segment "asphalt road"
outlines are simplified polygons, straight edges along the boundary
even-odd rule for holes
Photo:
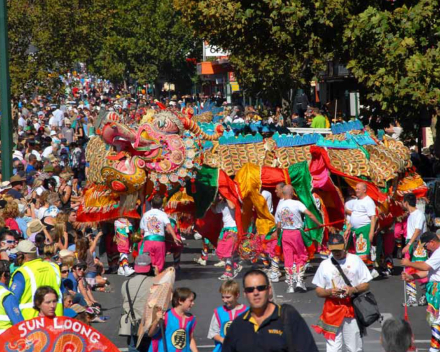
[[[212,265],[218,260],[213,254],[209,256],[208,264],[205,268],[195,264],[193,258],[199,255],[202,242],[193,240],[187,240],[185,250],[182,256],[182,269],[178,274],[175,287],[189,287],[198,294],[192,313],[196,316],[198,323],[195,332],[196,341],[201,351],[211,351],[214,343],[206,338],[214,308],[222,304],[218,290],[221,283],[218,279],[222,272],[222,268],[216,268]],[[302,315],[309,326],[317,321],[322,309],[323,300],[316,296],[311,280],[321,259],[315,259],[311,270],[307,272],[306,283],[308,289],[307,293],[299,293],[289,294],[285,292],[287,287],[284,282],[276,283],[273,286],[277,303],[287,303],[293,305]],[[110,317],[107,323],[93,324],[95,328],[108,337],[122,351],[127,351],[126,338],[118,336],[118,327],[122,301],[120,289],[122,283],[126,278],[115,275],[107,275],[115,292],[107,293],[96,292],[95,296],[103,306],[105,315]],[[403,283],[398,275],[382,280],[376,280],[371,283],[371,290],[375,295],[381,311],[385,318],[392,316],[403,318],[404,310],[402,306],[403,298]],[[425,351],[429,350],[430,330],[425,318],[426,314],[426,307],[414,307],[409,309],[409,317],[415,338],[418,351]],[[364,352],[371,352],[382,351],[379,340],[381,328],[380,323],[376,323],[368,328],[368,335],[364,339]],[[325,351],[325,339],[313,332],[320,351]],[[167,256],[167,265],[171,265],[172,257]],[[243,272],[252,265],[248,264],[244,267]],[[237,278],[241,283],[242,273]],[[101,258],[105,261],[105,255]],[[243,298],[241,302],[246,303]]]

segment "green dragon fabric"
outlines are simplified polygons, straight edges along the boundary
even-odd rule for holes
[[[192,186],[190,182],[187,182],[187,186],[186,189],[188,194],[194,198],[195,207],[196,211],[196,218],[198,219],[203,218],[205,214],[211,205],[214,201],[217,195],[218,191],[218,186],[219,172],[218,168],[214,168],[204,165],[197,173],[195,181],[195,188],[196,192],[192,194]]]
[[[306,161],[298,163],[289,166],[288,171],[292,186],[297,194],[298,198],[307,208],[322,223],[323,219],[321,214],[317,208],[312,193],[312,178]],[[323,228],[302,232],[305,246],[310,247],[314,240],[321,244],[323,237]],[[305,216],[305,228],[312,228],[317,226],[308,216]]]

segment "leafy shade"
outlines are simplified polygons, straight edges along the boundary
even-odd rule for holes
[[[366,7],[363,2],[339,0],[296,0],[290,1],[280,0],[241,1],[231,0],[174,0],[175,7],[182,12],[185,22],[195,31],[196,35],[214,45],[230,52],[230,58],[241,84],[247,91],[286,98],[290,89],[308,86],[311,80],[325,68],[328,60],[342,57],[342,35],[344,27],[349,21],[351,14],[363,11]]]
[[[404,5],[388,11],[370,7],[358,16],[353,17],[344,34],[345,43],[351,59],[347,65],[354,75],[367,89],[368,97],[379,105],[384,112],[401,118],[402,122],[414,125],[414,118],[418,118],[422,109],[438,105],[440,101],[440,12],[439,0],[422,0],[409,7]]]

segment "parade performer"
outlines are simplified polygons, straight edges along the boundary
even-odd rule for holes
[[[162,310],[158,309],[156,316],[149,330],[148,334],[152,339],[148,352],[155,352],[164,351],[164,340],[159,330],[161,320],[164,321],[165,342],[167,347],[167,352],[198,352],[197,346],[193,334],[197,323],[195,317],[190,312],[196,298],[196,294],[188,288],[178,288],[173,292],[172,303],[173,308],[169,310],[164,314]]]
[[[413,262],[425,262],[428,258],[427,252],[419,240],[420,234],[427,232],[427,227],[425,215],[424,213],[416,208],[416,196],[412,193],[404,194],[403,205],[409,213],[406,228],[406,246],[403,248],[402,253],[406,259],[409,259]],[[406,305],[410,307],[420,305],[426,305],[426,297],[424,293],[426,280],[420,280],[421,288],[423,293],[418,303],[417,300],[417,290],[415,281],[407,282],[406,286],[407,296],[408,297]]]
[[[169,240],[171,241],[167,240],[166,243],[166,253],[172,253],[173,257],[173,265],[176,271],[180,269],[181,254],[183,251],[183,246],[182,242],[178,245],[173,242],[175,241]],[[177,225],[177,221],[174,218],[170,217],[170,223],[179,241],[183,241],[179,230]],[[168,231],[167,234],[169,234]]]
[[[143,240],[138,254],[142,254],[145,252],[150,254],[152,264],[155,269],[156,275],[163,270],[165,263],[166,250],[165,239],[165,229],[170,233],[176,245],[180,245],[181,241],[177,237],[170,223],[170,221],[166,213],[161,210],[163,203],[162,197],[156,194],[153,198],[151,203],[152,209],[146,212],[143,216],[140,223],[141,233]]]
[[[369,289],[369,282],[373,279],[367,267],[358,256],[346,252],[344,237],[340,234],[333,234],[329,236],[328,247],[333,256],[321,262],[315,275],[312,282],[316,286],[316,293],[318,297],[325,299],[323,311],[316,325],[312,325],[316,332],[324,335],[326,341],[326,352],[341,352],[344,343],[347,351],[362,351],[362,342],[361,333],[354,314],[354,310],[350,297],[354,294],[365,292]],[[338,264],[351,283],[351,287],[347,286],[342,276],[334,264]]]
[[[414,274],[410,274],[406,271],[402,271],[402,279],[408,282],[418,279],[428,278],[428,282],[426,286],[426,296],[428,304],[427,310],[428,314],[427,319],[431,327],[431,344],[429,352],[440,352],[440,317],[439,313],[440,301],[440,238],[435,234],[431,232],[424,232],[420,238],[420,241],[425,249],[432,255],[424,262],[412,262],[407,258],[403,258],[401,262],[402,266],[415,269],[418,271]]]
[[[234,258],[236,250],[238,230],[235,220],[235,204],[231,201],[225,198],[220,194],[218,194],[217,202],[213,204],[213,212],[215,213],[222,214],[223,228],[220,234],[217,245],[216,253],[220,260],[225,260],[225,271],[223,275],[219,277],[219,280],[229,280],[235,278],[242,268],[234,262]]]
[[[285,266],[290,276],[288,278],[288,286],[287,293],[292,293],[296,291],[306,292],[305,282],[304,284],[305,265],[308,259],[308,253],[303,241],[302,235],[303,221],[301,214],[309,216],[311,220],[321,227],[321,224],[311,212],[306,207],[303,203],[292,199],[294,193],[292,185],[285,185],[283,189],[284,202],[277,207],[275,218],[277,224],[277,228],[283,230],[282,239],[282,243]],[[294,281],[296,281],[296,288],[294,288]]]
[[[224,339],[231,324],[234,319],[248,310],[247,306],[243,304],[239,304],[238,301],[240,294],[239,284],[235,281],[229,280],[224,282],[223,282],[219,290],[224,304],[221,306],[216,308],[212,317],[208,335],[208,339],[211,339],[215,341],[215,347],[213,352],[221,352]]]
[[[355,245],[355,253],[368,265],[372,265],[370,254],[372,241],[373,241],[377,218],[376,215],[376,207],[374,202],[367,194],[367,185],[362,182],[356,183],[355,191],[357,199],[353,203],[351,210],[346,208],[346,212],[350,217],[350,222],[352,234],[349,239],[348,247],[351,243],[354,239]],[[375,269],[372,269],[372,274],[374,278],[380,275],[378,273]]]
[[[114,225],[115,229],[115,238],[120,255],[119,262],[118,275],[127,276],[131,276],[136,271],[129,266],[128,257],[130,253],[130,234],[133,234],[133,226],[128,219],[124,218],[120,218],[115,221]]]
[[[279,238],[282,235],[276,231],[271,235],[270,241],[267,242],[266,249],[266,254],[270,261],[269,265],[270,269],[267,273],[269,278],[271,282],[279,282],[279,278],[282,276],[280,269],[280,253],[277,252],[280,251]],[[275,189],[275,193],[279,200],[277,207],[277,210],[283,202],[284,200],[283,192],[283,188],[286,184],[283,182],[281,182],[276,185]],[[290,275],[286,270],[286,276]]]

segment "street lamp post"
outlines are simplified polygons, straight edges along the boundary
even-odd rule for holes
[[[12,175],[12,124],[11,109],[10,88],[9,65],[9,58],[8,35],[7,12],[7,0],[0,0],[0,89],[1,123],[1,138],[2,166],[1,171],[3,180],[8,180]]]

